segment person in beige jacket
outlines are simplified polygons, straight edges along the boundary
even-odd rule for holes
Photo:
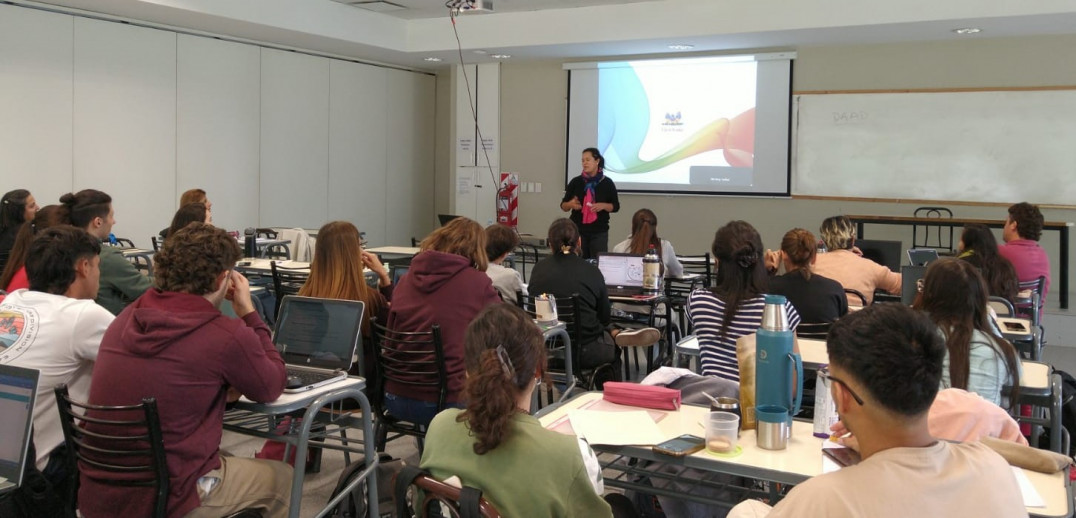
[[[837,281],[846,289],[856,290],[864,296],[865,302],[853,294],[849,294],[848,302],[849,306],[871,305],[876,288],[898,296],[901,292],[902,284],[901,275],[884,266],[862,257],[854,247],[856,236],[855,225],[845,216],[834,216],[824,220],[820,228],[821,238],[828,251],[818,255],[815,263],[812,267],[812,273]]]

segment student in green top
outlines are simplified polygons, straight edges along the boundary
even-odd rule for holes
[[[544,377],[546,353],[541,333],[527,314],[513,305],[501,303],[487,306],[466,329],[464,357],[467,376],[464,388],[466,410],[449,409],[437,414],[429,427],[420,466],[440,481],[456,475],[462,484],[480,489],[502,516],[521,517],[608,517],[621,514],[620,506],[626,506],[624,517],[634,515],[630,503],[621,495],[610,495],[609,503],[600,496],[603,486],[600,469],[588,445],[575,437],[545,429],[528,411],[535,384]]]
[[[152,280],[138,271],[122,254],[117,248],[102,245],[100,255],[100,286],[96,302],[117,316],[128,304],[140,296],[152,286]],[[84,229],[93,236],[102,241],[107,240],[115,221],[111,197],[106,193],[92,189],[86,189],[75,193],[69,193],[60,197],[60,201],[67,212],[67,216],[72,225]]]

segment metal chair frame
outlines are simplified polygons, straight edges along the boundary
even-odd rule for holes
[[[394,331],[371,320],[373,326],[375,373],[371,402],[374,409],[376,450],[384,453],[387,441],[407,435],[423,439],[426,433],[426,426],[401,420],[390,414],[384,402],[386,382],[390,380],[396,383],[418,387],[438,387],[437,411],[445,410],[447,402],[448,380],[440,325],[435,324],[429,331],[413,332]],[[416,381],[400,374],[419,375],[423,381]],[[433,354],[434,361],[420,359]],[[387,437],[389,433],[398,434],[391,438]]]

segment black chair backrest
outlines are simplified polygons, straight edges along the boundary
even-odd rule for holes
[[[1024,294],[1030,293],[1030,297],[1021,297],[1018,293],[1018,298],[1014,304],[1017,312],[1032,320],[1033,326],[1038,326],[1041,321],[1041,312],[1043,304],[1042,294],[1045,288],[1045,276],[1040,276],[1035,280],[1019,282],[1018,291]]]
[[[157,406],[155,398],[147,398],[137,405],[115,406],[92,405],[70,399],[66,384],[55,387],[55,395],[60,414],[62,428],[68,452],[68,472],[75,478],[81,470],[101,484],[132,487],[151,487],[155,489],[154,517],[166,517],[169,488],[169,477]]]
[[[445,409],[448,387],[448,381],[440,326],[435,324],[429,331],[415,332],[404,332],[394,331],[372,320],[376,374],[373,402],[379,415],[387,415],[382,404],[386,381],[410,386],[438,388],[438,411]]]
[[[866,296],[861,292],[857,290],[849,288],[845,288],[844,291],[846,294],[853,295],[859,298],[860,302],[859,306],[864,307],[868,305]],[[853,305],[851,299],[849,301],[849,305]]]
[[[151,243],[155,252],[158,252],[160,249],[161,242],[158,238],[158,236],[151,236]]]
[[[255,228],[256,237],[260,238],[269,239],[276,239],[278,236],[278,232],[271,228]]]
[[[796,329],[796,336],[801,338],[825,340],[829,330],[833,323],[832,322],[818,323],[805,323],[801,322]]]
[[[278,267],[275,261],[271,261],[270,264],[273,282],[274,292],[276,299],[276,313],[278,313],[284,296],[289,295],[297,295],[309,277],[309,271],[290,270],[282,269]]]
[[[123,248],[136,248],[132,240],[125,238],[116,237],[115,242],[116,246]]]
[[[943,225],[917,224],[913,226],[913,247],[938,248],[949,250],[953,250],[954,234],[954,226],[948,226],[948,240],[943,239]],[[953,214],[950,209],[943,207],[936,207],[927,206],[916,208],[912,216],[917,217],[945,219],[953,219]],[[920,226],[924,230],[923,234],[924,240],[918,240]],[[931,240],[931,230],[936,230],[936,241]]]
[[[708,252],[701,255],[676,255],[683,267],[684,273],[700,274],[703,275],[702,287],[712,287],[714,276],[713,265],[711,259],[711,254]]]
[[[573,364],[579,367],[579,352],[582,348],[581,328],[578,324],[580,320],[580,301],[578,293],[574,293],[567,297],[555,297],[556,301],[558,320],[565,323],[572,345]],[[535,297],[517,291],[517,305],[532,317],[536,319]]]

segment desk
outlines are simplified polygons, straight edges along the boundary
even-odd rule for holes
[[[575,390],[577,384],[574,371],[572,359],[572,348],[571,339],[565,322],[559,321],[552,323],[545,323],[537,320],[533,320],[542,332],[543,338],[548,346],[553,343],[559,338],[563,351],[564,361],[565,387],[558,401],[562,402],[570,396],[571,392]],[[539,395],[537,389],[532,400],[532,412],[538,408],[537,404]],[[552,392],[550,392],[550,401],[552,398]],[[551,352],[555,352],[554,348]]]
[[[797,484],[822,473],[822,439],[814,437],[811,422],[793,421],[793,429],[787,450],[771,451],[758,448],[754,430],[744,430],[738,441],[744,452],[736,457],[715,457],[704,450],[682,458],[677,458],[654,453],[649,446],[611,446],[592,445],[599,456],[607,486],[642,491],[653,494],[661,494],[686,500],[728,506],[730,502],[713,501],[684,490],[672,491],[639,484],[634,478],[639,476],[654,477],[704,487],[707,483],[658,472],[656,468],[670,465],[784,484]],[[1067,470],[1049,475],[1023,470],[1048,505],[1044,508],[1028,508],[1028,512],[1034,517],[1066,517],[1072,514],[1072,496]],[[649,411],[661,415],[657,425],[665,437],[672,438],[687,433],[698,435],[702,433],[701,421],[708,412],[708,408],[685,405],[678,411]],[[571,410],[581,408],[602,397],[601,393],[587,392],[540,416],[540,423],[548,428],[551,424],[561,431],[558,421]],[[623,462],[632,460],[651,461],[650,466],[645,462]]]
[[[264,258],[266,254],[266,250],[271,247],[278,246],[283,246],[291,257],[291,253],[287,245],[291,244],[291,240],[283,239],[256,238],[256,246],[259,257]],[[241,248],[245,246],[245,244],[242,237],[237,237],[237,241]]]
[[[299,518],[302,502],[302,492],[305,475],[304,465],[310,438],[319,439],[319,448],[339,450],[345,452],[345,462],[350,463],[350,453],[361,453],[367,466],[338,497],[329,501],[318,516],[322,516],[345,497],[361,480],[366,480],[367,494],[376,497],[367,498],[371,516],[378,516],[377,503],[377,455],[374,442],[365,440],[374,436],[370,403],[362,392],[366,382],[361,378],[349,378],[302,393],[285,393],[275,402],[258,404],[242,397],[224,416],[224,430],[286,442],[285,459],[289,455],[291,448],[295,447],[298,467],[294,470],[289,518]],[[362,412],[360,418],[342,410],[340,403],[347,398],[358,402]],[[285,415],[302,411],[301,422],[293,419],[284,436],[279,429]],[[361,450],[346,437],[346,429],[361,428],[364,439],[352,441],[363,445]],[[325,427],[312,434],[311,429],[315,422]]]
[[[296,271],[304,273],[309,273],[310,269],[310,263],[295,261],[285,261],[263,258],[243,258],[235,268],[242,273],[253,273],[263,275],[271,275],[271,268],[270,263],[276,261],[278,269],[283,269],[291,271]]]
[[[148,276],[153,277],[153,257],[155,253],[153,250],[134,248],[124,248],[120,250],[124,258],[133,263],[138,269],[145,269]]]
[[[381,261],[387,263],[391,261],[394,264],[409,264],[415,255],[420,252],[420,248],[414,247],[388,246],[364,249],[378,256]]]
[[[920,225],[930,225],[948,227],[962,227],[968,224],[981,224],[991,228],[1003,228],[1006,220],[997,220],[962,218],[937,218],[894,216],[853,215],[846,216],[857,224],[857,235],[860,239],[865,237],[864,230],[864,224],[899,225],[907,226]],[[1061,309],[1068,309],[1069,285],[1069,229],[1073,226],[1073,222],[1054,222],[1046,221],[1043,226],[1044,231],[1058,231],[1060,245],[1058,263],[1060,271],[1059,300]]]

